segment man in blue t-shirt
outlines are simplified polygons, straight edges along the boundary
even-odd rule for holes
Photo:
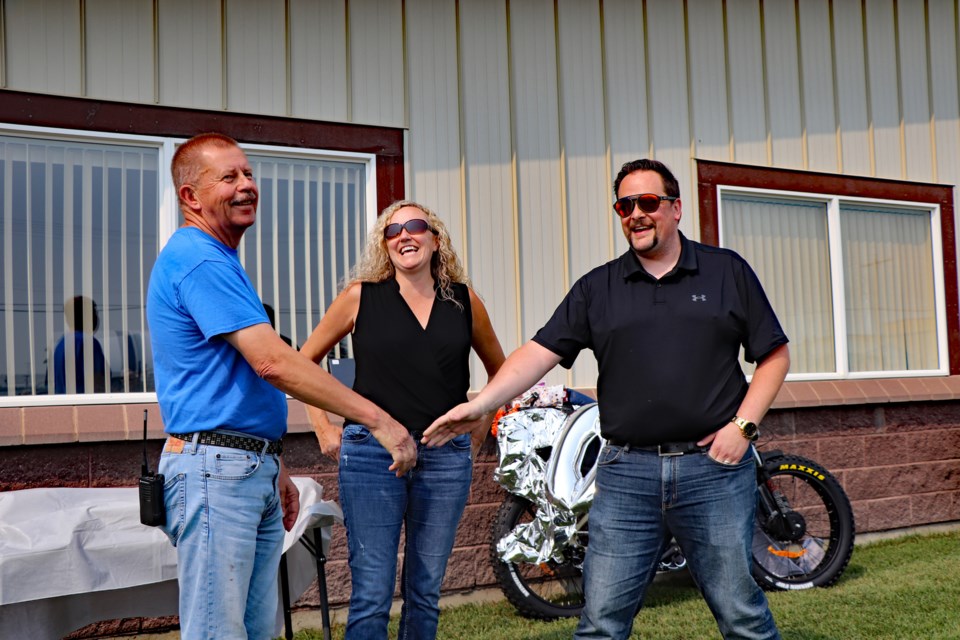
[[[757,278],[745,260],[732,251],[689,241],[678,229],[682,214],[679,186],[672,172],[660,162],[643,159],[625,163],[614,183],[614,208],[630,248],[621,257],[591,271],[577,281],[543,329],[508,358],[498,373],[473,401],[454,408],[425,431],[425,443],[442,445],[478,417],[524,391],[557,364],[569,368],[582,349],[592,349],[599,365],[597,386],[602,435],[607,442],[599,456],[584,573],[585,605],[575,638],[627,638],[669,536],[675,537],[724,637],[770,640],[780,637],[762,591],[751,577],[753,521],[757,502],[755,469],[749,448],[758,433],[757,426],[775,398],[789,368],[788,342]],[[758,364],[748,385],[738,360],[741,345],[747,360]]]
[[[246,229],[255,223],[259,195],[249,162],[237,143],[227,136],[215,133],[198,135],[177,148],[171,168],[184,223],[163,248],[151,273],[147,302],[158,398],[168,438],[158,468],[164,476],[165,531],[177,548],[181,635],[184,640],[246,638],[258,640],[274,637],[277,603],[277,577],[285,527],[289,531],[299,512],[298,492],[280,460],[287,416],[286,393],[302,401],[371,426],[371,432],[393,456],[392,470],[401,476],[415,464],[416,448],[407,430],[377,406],[348,389],[282,341],[268,321],[264,308],[238,259],[237,248]]]

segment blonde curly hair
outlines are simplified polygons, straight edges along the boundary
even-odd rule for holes
[[[348,286],[355,283],[370,282],[382,282],[395,276],[395,268],[389,257],[384,236],[385,227],[389,224],[394,213],[404,207],[413,207],[424,213],[429,224],[435,232],[438,242],[438,248],[431,258],[431,273],[439,291],[442,300],[449,300],[462,310],[462,304],[453,297],[452,283],[461,283],[469,286],[470,282],[462,265],[453,248],[449,234],[444,224],[434,211],[423,205],[409,200],[401,200],[393,203],[384,209],[369,233],[363,253],[353,270]]]

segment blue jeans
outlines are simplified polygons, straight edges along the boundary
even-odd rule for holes
[[[448,558],[452,550],[458,522],[467,501],[472,477],[469,433],[459,436],[443,447],[431,448],[418,444],[416,466],[399,479],[388,468],[392,463],[391,456],[364,426],[349,424],[344,427],[340,452],[339,489],[347,536],[352,586],[346,634],[346,639],[371,640],[387,637],[387,628],[395,581],[401,528],[405,526],[404,558],[400,588],[403,601],[398,639],[435,639],[439,613],[439,594]]]
[[[589,517],[589,541],[584,567],[585,606],[575,638],[628,638],[635,615],[654,576],[660,555],[673,534],[687,558],[689,570],[712,612],[725,639],[776,639],[780,637],[763,593],[751,576],[751,546],[757,497],[755,467],[750,451],[739,464],[726,466],[712,460],[705,452],[661,458],[658,453],[607,445],[601,452],[597,471],[596,493]]]
[[[278,574],[284,535],[278,489],[279,463],[277,456],[215,446],[184,443],[180,454],[169,451],[171,442],[179,448],[181,442],[170,438],[160,461],[159,470],[165,477],[164,498],[167,522],[163,529],[177,549],[181,638],[185,640],[265,640],[275,637],[278,606]]]

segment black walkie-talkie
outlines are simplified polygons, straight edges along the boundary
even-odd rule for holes
[[[143,460],[139,485],[140,518],[142,524],[149,526],[160,526],[165,524],[165,512],[163,496],[164,476],[160,473],[155,474],[149,471],[146,446],[147,436],[147,410],[144,410],[144,421]]]

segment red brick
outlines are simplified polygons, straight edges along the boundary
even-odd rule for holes
[[[791,384],[790,392],[794,399],[797,406],[804,407],[815,407],[821,404],[819,397],[810,382],[798,381]]]
[[[789,411],[772,411],[767,414],[761,424],[761,437],[768,439],[792,439],[795,435],[795,412]]]
[[[883,390],[888,402],[902,402],[910,399],[910,394],[899,379],[885,378],[883,379],[878,379],[877,382]]]
[[[839,438],[830,438],[819,441],[816,454],[812,458],[830,471],[841,469],[862,467],[866,460],[870,460],[865,451],[865,441],[870,437],[856,436]]]
[[[348,547],[347,543],[346,530],[344,526],[339,524],[335,524],[332,529],[331,541],[329,551],[327,555],[329,560],[346,560],[348,557]]]
[[[864,434],[882,431],[885,425],[884,418],[886,407],[861,406],[836,411],[839,422],[839,434],[844,435],[850,435],[854,432]]]
[[[71,406],[47,406],[43,407],[23,407],[24,433],[24,444],[46,444],[70,442],[77,442],[77,432],[75,414],[75,408]]]
[[[327,562],[326,569],[328,597],[330,605],[339,605],[348,603],[351,591],[351,584],[349,567],[345,559]]]
[[[911,510],[911,520],[913,525],[922,525],[932,523],[952,521],[958,519],[958,494],[954,492],[938,492],[936,493],[926,493],[912,496],[910,500]]]
[[[482,464],[475,466],[469,500],[469,504],[479,505],[480,504],[498,504],[502,502],[506,495],[506,493],[493,478],[493,473],[495,468],[495,464]]]
[[[803,406],[792,393],[792,386],[797,383],[787,382],[782,385],[771,406],[772,408],[781,409],[790,409]]]
[[[867,439],[867,461],[871,464],[895,464],[908,462],[952,459],[960,456],[960,428],[946,428],[927,431],[874,436]]]
[[[809,383],[812,391],[817,395],[820,405],[840,405],[845,404],[848,398],[832,381],[813,381]]]
[[[483,554],[481,549],[454,549],[448,561],[447,569],[441,589],[444,591],[472,589],[477,585],[478,564]]]
[[[128,427],[128,438],[132,440],[141,440],[143,436],[144,409],[147,413],[148,439],[165,439],[163,418],[158,404],[154,403],[142,403],[144,404],[125,405],[124,409],[126,413],[126,423]]]
[[[960,403],[952,402],[920,402],[889,406],[886,411],[886,423],[891,430],[898,430],[929,429],[934,426],[960,426]]]
[[[864,401],[868,403],[884,403],[889,401],[886,392],[877,380],[866,379],[868,380],[860,380],[856,381],[857,386],[864,397]]]
[[[75,407],[78,439],[81,442],[112,441],[120,441],[128,439],[128,432],[124,407],[120,405],[79,405]],[[142,417],[137,430],[133,430],[132,439],[142,439],[142,434]]]
[[[879,500],[872,500],[856,503],[855,508],[857,531],[861,533],[872,531],[883,531],[911,526],[910,505],[910,498],[905,496],[900,496]]]
[[[896,466],[874,467],[845,472],[846,483],[845,488],[852,499],[873,499],[897,496],[911,496],[918,493],[936,491],[960,491],[960,459],[955,460],[908,464]]]
[[[499,505],[467,505],[459,524],[454,544],[455,548],[480,544],[489,538],[491,524]]]
[[[24,423],[23,412],[21,408],[0,408],[0,446],[21,445],[25,443],[24,434]]]
[[[794,430],[797,437],[811,435],[819,437],[837,433],[840,428],[840,418],[842,414],[834,409],[803,409],[794,412]]]
[[[913,440],[911,436],[901,433],[881,434],[868,436],[864,439],[865,463],[874,466],[903,464],[911,461],[910,444]]]

